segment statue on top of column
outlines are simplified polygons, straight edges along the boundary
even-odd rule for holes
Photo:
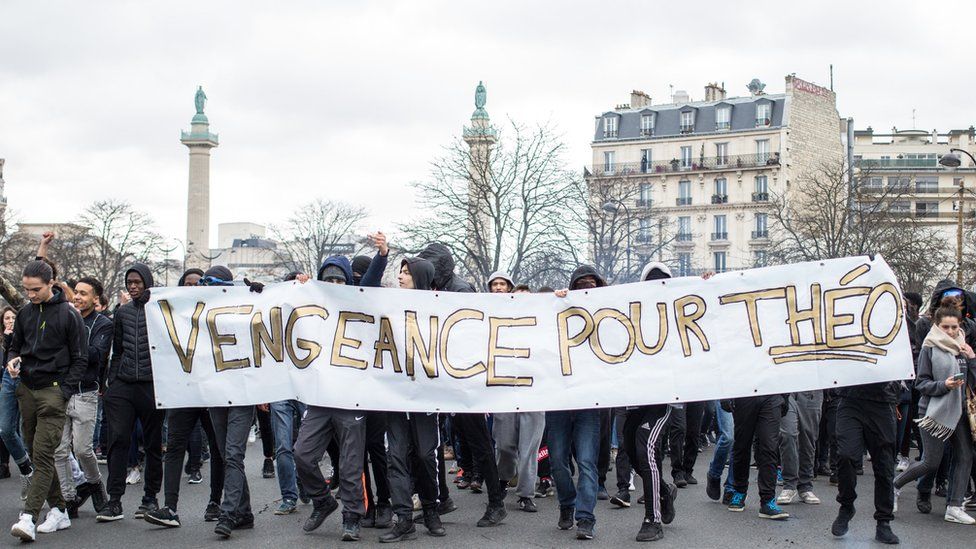
[[[207,97],[203,90],[202,91],[202,86],[198,86],[198,90],[196,92],[194,101],[197,114],[204,114],[204,110],[205,104]]]

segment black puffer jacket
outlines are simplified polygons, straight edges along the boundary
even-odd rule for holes
[[[153,284],[152,274],[147,266],[136,262],[126,273],[136,272],[142,277],[146,288],[139,298],[119,307],[115,314],[115,328],[113,341],[112,356],[108,379],[109,385],[117,379],[128,382],[149,382],[153,381],[145,310],[145,306],[150,296],[150,289]]]
[[[418,257],[429,261],[433,264],[435,271],[433,283],[433,289],[448,292],[476,292],[473,285],[456,276],[454,272],[455,264],[449,248],[441,243],[435,242],[427,245],[418,255]]]

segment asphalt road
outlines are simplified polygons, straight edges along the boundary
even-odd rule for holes
[[[129,486],[123,502],[126,519],[115,523],[97,524],[89,504],[68,530],[52,534],[38,534],[38,544],[71,547],[127,548],[138,547],[315,547],[340,545],[340,512],[333,513],[319,530],[307,536],[300,528],[311,508],[302,504],[298,513],[284,517],[272,514],[280,499],[276,480],[260,478],[261,443],[249,445],[247,464],[256,522],[255,529],[236,532],[229,540],[220,540],[213,532],[214,523],[202,522],[209,489],[206,480],[198,485],[184,485],[181,491],[180,514],[184,526],[177,529],[165,529],[131,518],[142,496],[143,485]],[[787,521],[776,522],[758,518],[758,498],[751,494],[746,513],[732,513],[706,497],[703,484],[682,489],[677,500],[677,518],[665,530],[665,538],[655,546],[708,547],[855,547],[880,546],[873,539],[873,480],[868,462],[866,475],[859,478],[858,514],[852,522],[850,533],[840,541],[829,534],[829,527],[837,511],[836,490],[822,477],[815,480],[815,491],[824,502],[820,505],[793,504],[787,507],[793,516]],[[460,510],[444,517],[447,537],[431,538],[420,525],[418,540],[400,545],[420,547],[562,547],[579,544],[606,546],[638,545],[634,540],[643,512],[639,506],[618,510],[605,501],[598,502],[596,536],[592,542],[577,542],[574,532],[557,530],[558,507],[554,498],[537,499],[540,509],[535,515],[517,511],[511,493],[506,501],[509,514],[504,524],[493,528],[474,527],[486,504],[486,495],[457,491],[453,496]],[[932,498],[936,508],[931,515],[920,515],[914,508],[915,488],[906,488],[901,497],[901,508],[892,527],[906,547],[972,548],[976,542],[976,527],[945,523],[942,518],[944,499]],[[21,506],[18,477],[0,481],[0,516],[6,517],[6,527],[15,523]],[[362,545],[378,546],[379,530],[363,529]],[[699,457],[696,477],[703,480],[711,449]],[[6,534],[0,536],[0,546],[20,545],[20,541]]]

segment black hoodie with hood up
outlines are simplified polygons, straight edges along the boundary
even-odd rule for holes
[[[141,263],[135,263],[125,272],[125,278],[134,271],[142,278],[145,288],[140,297],[120,306],[115,315],[115,329],[113,341],[113,349],[107,382],[111,383],[117,379],[132,383],[153,381],[145,310],[145,306],[150,297],[150,289],[153,285],[153,279],[150,269]]]
[[[946,279],[938,282],[929,301],[929,309],[916,320],[916,339],[920,342],[924,340],[931,329],[933,316],[940,303],[944,293],[954,289],[962,291],[964,317],[961,326],[964,332],[966,343],[976,349],[976,322],[967,313],[972,306],[969,294],[961,288],[951,279]]]
[[[68,397],[72,387],[76,387],[85,374],[88,354],[86,330],[82,318],[76,309],[67,301],[61,288],[54,285],[52,298],[41,304],[28,303],[18,312],[13,330],[13,335],[7,358],[8,362],[17,357],[21,357],[20,376],[25,386],[33,391],[58,384]]]
[[[597,282],[597,287],[603,287],[607,286],[606,281],[597,272],[595,268],[589,265],[581,265],[574,270],[570,278],[569,290],[573,290],[580,279],[589,276],[591,276],[595,278]]]
[[[416,257],[430,261],[435,271],[432,289],[448,292],[476,292],[474,286],[454,274],[455,262],[448,247],[440,242],[429,243]]]
[[[405,265],[410,273],[416,290],[432,290],[435,276],[435,266],[428,260],[417,257],[411,257],[403,260],[401,264],[401,268]]]

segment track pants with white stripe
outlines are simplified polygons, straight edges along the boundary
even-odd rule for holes
[[[661,474],[663,457],[659,438],[667,425],[671,410],[668,405],[651,405],[628,411],[624,429],[624,445],[634,471],[641,477],[645,502],[645,517],[658,523],[662,521],[662,488]]]

